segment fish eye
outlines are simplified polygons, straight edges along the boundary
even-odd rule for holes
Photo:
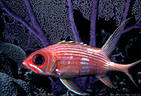
[[[35,54],[37,55],[33,56],[32,62],[37,65],[41,65],[44,64],[45,59],[43,58],[45,57],[40,54]]]

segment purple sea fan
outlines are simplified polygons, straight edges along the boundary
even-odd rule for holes
[[[135,0],[135,3],[133,5],[132,13],[135,17],[136,21],[141,21],[141,0]]]
[[[98,17],[103,18],[105,18],[106,22],[107,21],[113,17],[114,15],[114,4],[112,0],[100,0],[99,2],[98,11],[99,9],[98,13]]]

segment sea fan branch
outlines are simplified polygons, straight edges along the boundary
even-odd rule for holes
[[[123,30],[122,33],[125,33],[130,31],[134,29],[138,29],[141,28],[141,26],[139,26],[135,24],[135,25],[132,26],[127,28],[128,29]]]
[[[43,31],[42,30],[39,24],[40,23],[38,23],[33,11],[33,8],[31,8],[31,5],[29,0],[24,0],[27,10],[31,20],[32,25],[37,29],[40,30],[39,32]]]
[[[121,22],[125,21],[127,17],[130,5],[131,0],[127,0],[126,4],[125,7],[126,5],[124,12],[123,17]]]
[[[72,9],[72,5],[71,0],[67,0],[68,4],[69,9],[68,7],[69,14],[69,18],[71,25],[72,30],[74,35],[75,41],[79,41],[78,42],[80,41],[79,34],[76,27],[74,20]]]
[[[4,0],[0,0],[0,4],[2,8],[3,9],[11,16],[16,20],[23,24],[27,29],[31,32],[40,40],[43,45],[44,46],[45,46],[49,45],[48,41],[47,41],[45,36],[43,35],[45,34],[42,34],[38,31],[40,30],[38,30],[33,26],[26,21],[21,17],[20,17],[16,14],[14,13],[16,12],[14,12],[8,8],[4,2],[2,1]]]
[[[97,0],[93,0],[93,4],[91,18],[90,31],[90,45],[92,46],[96,46],[96,23],[97,11],[98,1]]]

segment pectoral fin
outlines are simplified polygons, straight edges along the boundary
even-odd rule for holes
[[[75,93],[75,94],[82,95],[88,95],[88,93],[86,93],[82,92],[78,86],[71,81],[73,80],[67,79],[60,79],[60,80],[65,86],[66,87],[71,91]]]
[[[106,85],[109,87],[114,88],[116,88],[111,82],[109,78],[106,76],[98,76],[96,77]]]

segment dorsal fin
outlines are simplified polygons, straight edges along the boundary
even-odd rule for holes
[[[93,47],[83,43],[83,42],[70,41],[64,41],[66,40],[62,41],[61,41],[56,44],[66,44],[75,45],[79,45],[83,47],[91,48],[97,50],[102,49],[100,48]]]
[[[61,41],[56,44],[66,44],[79,45],[86,45],[88,44],[83,44],[83,42],[70,41],[67,41],[63,40],[65,41]]]
[[[102,50],[107,54],[105,55],[110,56],[116,45],[119,39],[122,34],[123,29],[128,21],[131,19],[129,17],[128,19],[123,21],[120,25],[113,33],[108,39],[102,47]]]

